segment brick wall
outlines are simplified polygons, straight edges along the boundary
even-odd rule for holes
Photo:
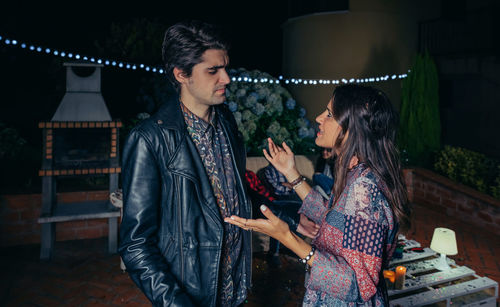
[[[410,201],[415,204],[421,205],[438,212],[451,216],[487,231],[495,234],[500,235],[500,201],[488,195],[479,192],[471,188],[453,181],[445,177],[425,169],[414,168],[416,169],[404,169],[404,175],[408,190]]]
[[[404,174],[409,194],[410,201],[438,212],[460,219],[487,231],[500,235],[500,201],[460,184],[455,183],[444,177],[427,170],[426,169],[405,169]],[[0,195],[0,246],[17,245],[35,243],[40,243],[40,236],[41,228],[37,220],[40,214],[41,204],[41,194],[24,194],[22,195]],[[107,219],[93,219],[80,221],[62,222],[56,224],[56,240],[60,241],[77,239],[107,237],[108,233]],[[74,202],[90,200],[104,200],[109,198],[108,191],[88,191],[84,192],[69,192],[57,194],[58,200],[64,202]]]
[[[41,207],[41,194],[21,194],[17,195],[0,195],[0,246],[5,246],[35,243],[40,243],[41,229],[41,225],[37,221],[40,215]],[[56,240],[59,241],[79,239],[104,237],[108,235],[108,226],[107,219],[95,219],[91,220],[82,220],[56,223]],[[84,192],[73,192],[57,193],[58,201],[63,202],[75,202],[93,200],[104,200],[109,199],[109,191],[86,191]]]

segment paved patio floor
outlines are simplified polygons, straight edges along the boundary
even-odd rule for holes
[[[72,241],[56,242],[53,259],[49,261],[39,261],[39,245],[32,245],[0,248],[0,306],[150,306],[149,302],[128,277],[120,268],[118,255],[106,254],[107,238]],[[429,247],[434,227],[445,227],[455,230],[457,238],[459,254],[452,257],[459,265],[465,265],[475,270],[478,275],[486,276],[500,283],[500,237],[471,227],[466,223],[441,215],[424,207],[414,206],[413,226],[407,237]],[[245,306],[300,306],[304,290],[304,274],[303,267],[289,251],[282,248],[280,257],[282,264],[281,268],[273,266],[268,262],[264,252],[255,252],[253,264],[253,289]]]

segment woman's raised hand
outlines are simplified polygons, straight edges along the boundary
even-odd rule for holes
[[[263,149],[263,153],[265,157],[278,171],[284,175],[289,179],[291,179],[287,177],[296,177],[297,172],[295,163],[295,159],[294,154],[285,142],[282,143],[283,148],[279,146],[274,143],[271,138],[268,138],[268,144],[269,152],[265,149]],[[292,178],[292,180],[296,178]]]

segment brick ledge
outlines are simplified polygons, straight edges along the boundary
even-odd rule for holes
[[[457,190],[466,195],[479,200],[490,204],[496,207],[500,208],[500,200],[497,199],[491,196],[476,190],[470,187],[460,183],[454,181],[446,177],[429,170],[421,168],[407,168],[404,172],[412,172],[423,177],[430,179],[437,182],[450,189]]]

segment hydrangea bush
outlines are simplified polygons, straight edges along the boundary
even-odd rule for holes
[[[314,141],[315,131],[310,122],[305,116],[306,112],[304,108],[299,106],[288,91],[278,83],[264,82],[256,82],[252,80],[270,80],[275,79],[268,74],[257,70],[249,71],[243,68],[229,70],[230,77],[242,78],[240,82],[231,82],[226,89],[226,103],[235,117],[240,132],[242,133],[248,155],[262,155],[262,149],[266,147],[268,137],[272,138],[275,143],[280,144],[284,141],[291,147],[295,154],[313,154],[317,150]]]

